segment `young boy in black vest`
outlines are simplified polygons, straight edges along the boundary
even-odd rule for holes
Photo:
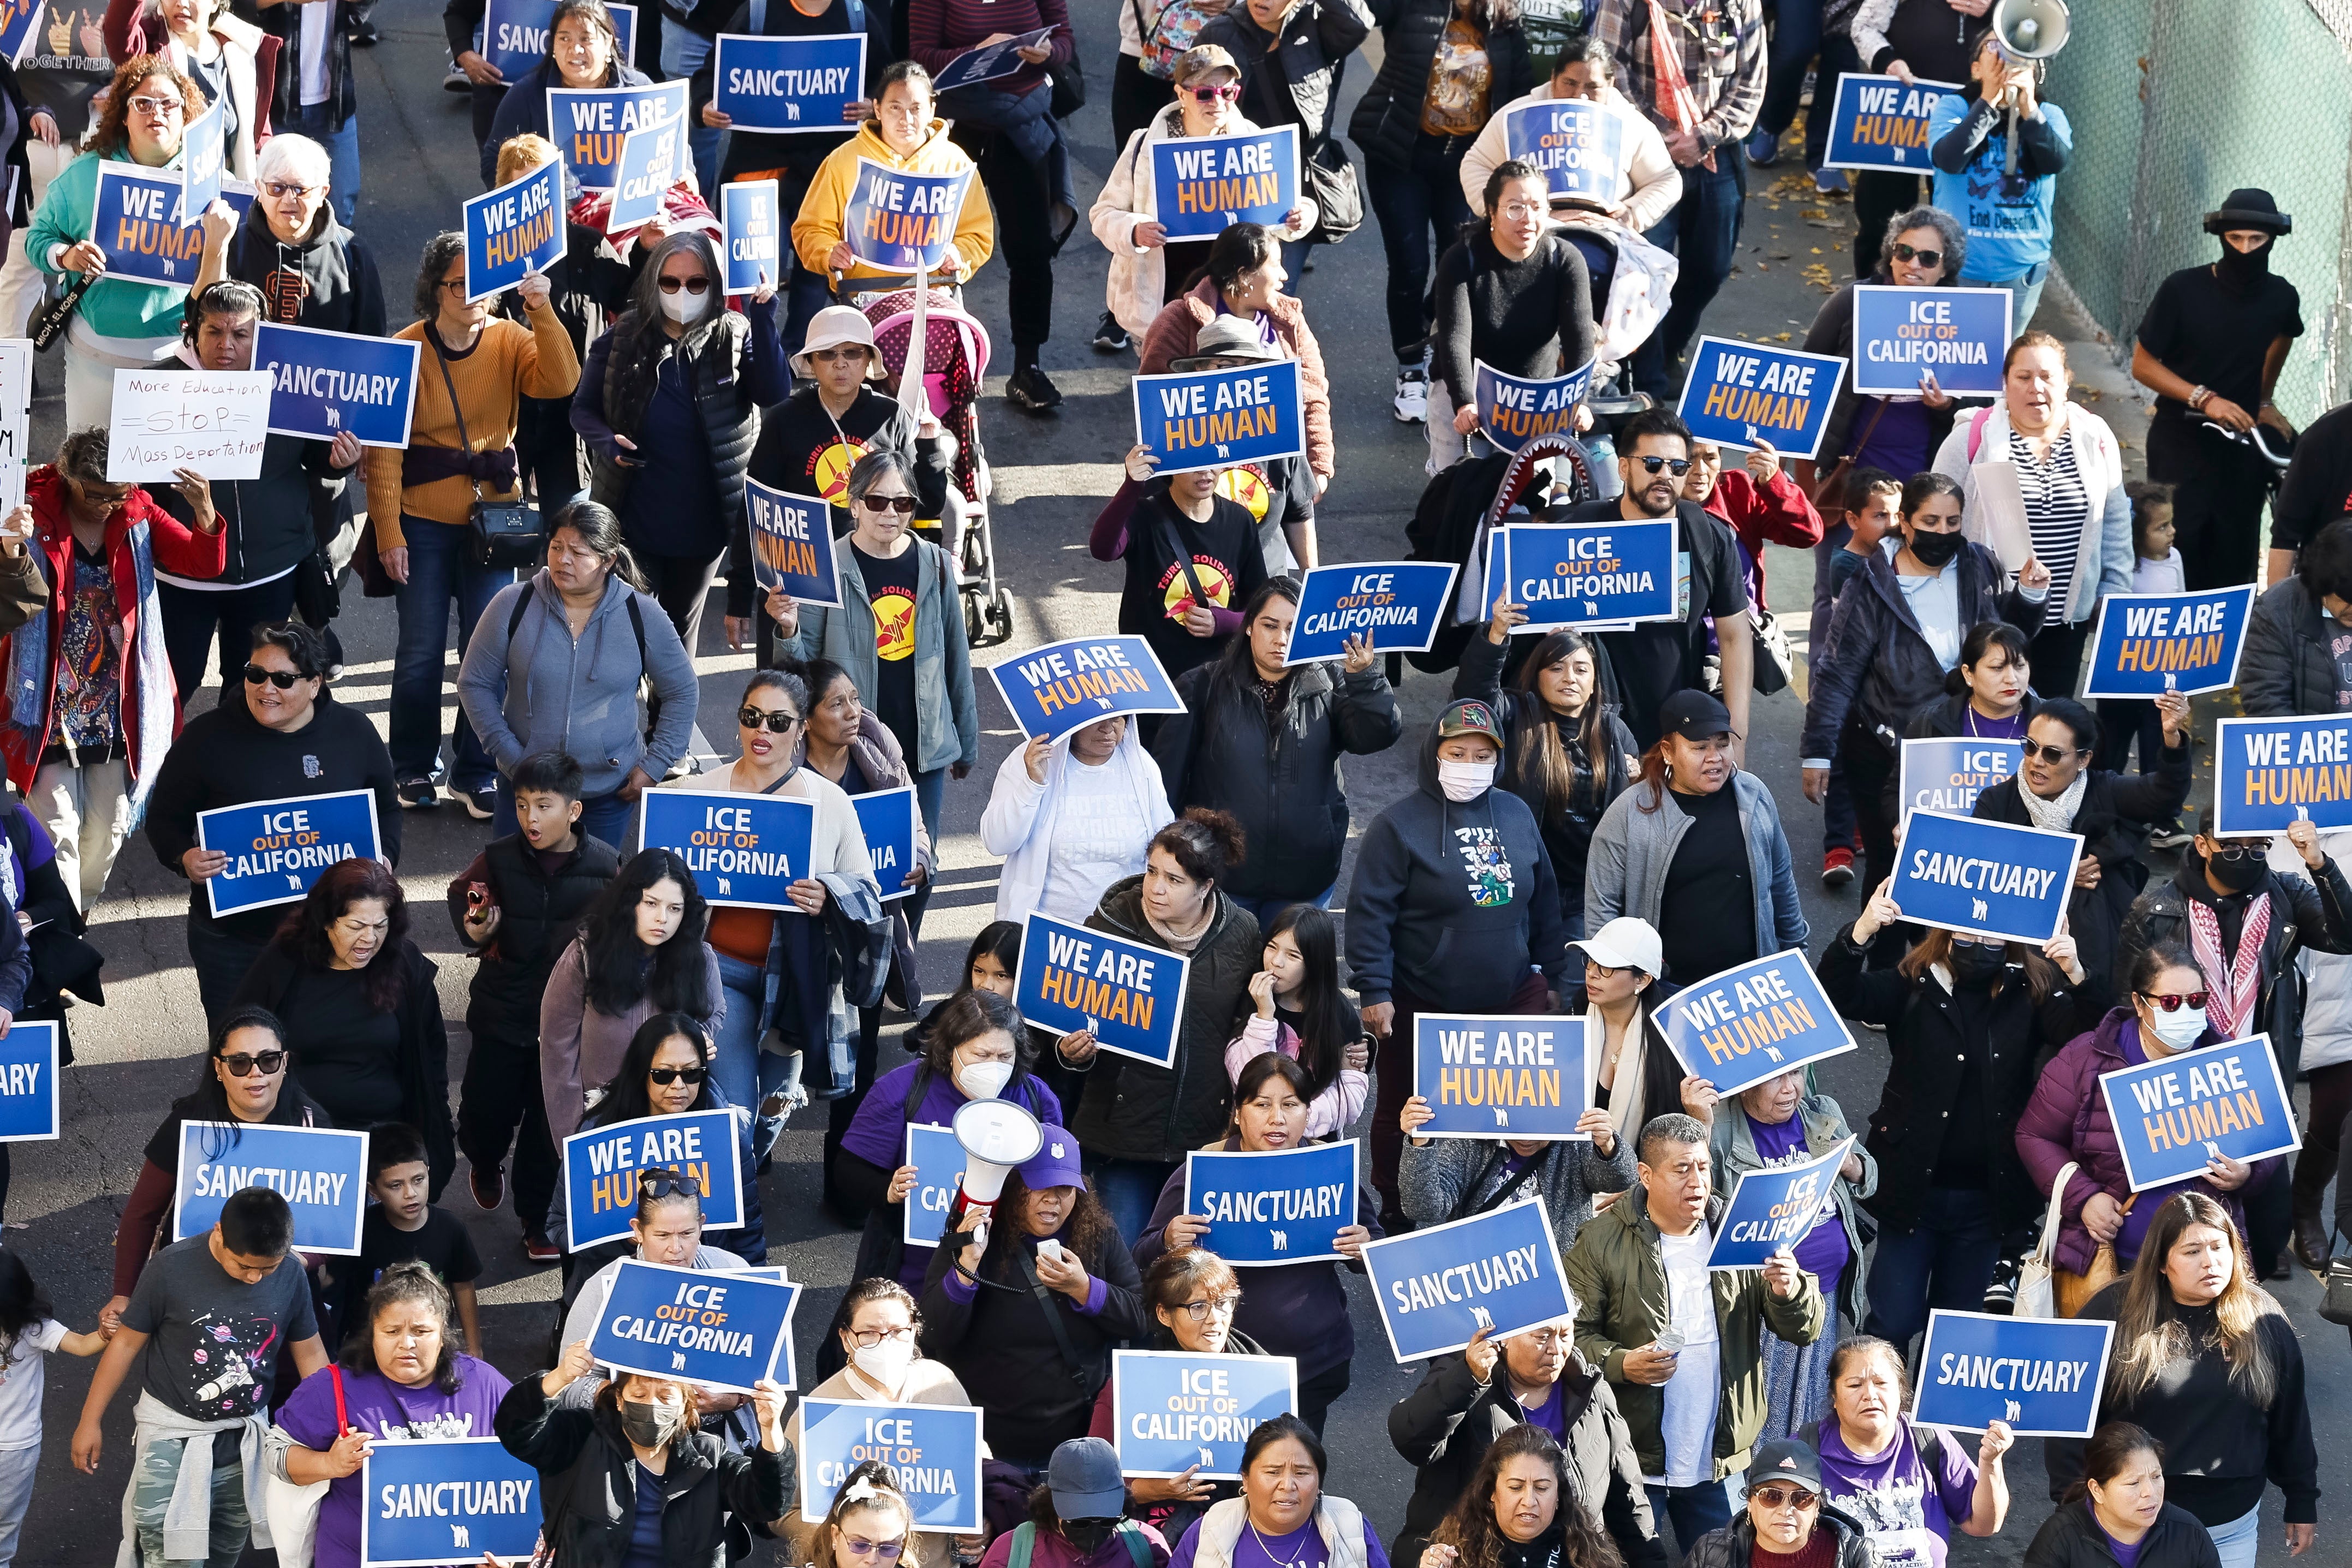
[[[491,841],[447,888],[450,914],[461,942],[479,956],[467,1020],[471,1038],[457,1119],[457,1142],[471,1166],[471,1191],[479,1207],[495,1211],[505,1197],[504,1165],[510,1144],[514,1151],[514,1207],[523,1227],[525,1252],[535,1262],[556,1262],[562,1252],[547,1226],[561,1172],[540,1087],[540,1002],[554,963],[572,937],[590,900],[620,869],[617,849],[579,830],[583,774],[579,763],[562,751],[544,751],[524,758],[510,780],[520,831]]]

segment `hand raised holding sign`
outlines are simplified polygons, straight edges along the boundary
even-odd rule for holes
[[[1214,1495],[1214,1483],[1196,1477],[1200,1466],[1196,1463],[1179,1475],[1171,1478],[1131,1478],[1127,1484],[1128,1492],[1135,1500],[1141,1503],[1205,1501]]]
[[[2187,743],[2192,729],[2189,697],[2174,689],[2153,698],[2160,717],[2165,747],[2168,749]]]
[[[782,1385],[772,1379],[761,1378],[755,1382],[751,1400],[761,1435],[761,1448],[771,1453],[780,1453],[785,1450],[784,1420],[793,1396]]]
[[[1794,1297],[1801,1290],[1804,1277],[1797,1266],[1793,1251],[1785,1249],[1773,1255],[1760,1270],[1767,1287],[1772,1295],[1784,1300]]]
[[[1899,907],[1892,894],[1893,877],[1883,880],[1868,900],[1861,915],[1853,923],[1851,940],[1857,946],[1865,945],[1881,931],[1900,923],[1903,917]]]
[[[551,1400],[572,1384],[595,1370],[595,1363],[586,1339],[572,1341],[565,1348],[556,1365],[541,1377],[541,1392]]]
[[[2308,869],[2316,872],[2326,864],[2326,858],[2320,847],[2316,824],[2305,814],[2289,825],[2286,831],[2288,841],[2301,856]]]
[[[517,290],[526,309],[534,311],[548,307],[551,292],[551,284],[548,275],[535,269],[526,273]]]

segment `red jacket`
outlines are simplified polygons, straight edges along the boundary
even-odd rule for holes
[[[1761,551],[1767,542],[1808,549],[1820,543],[1824,534],[1824,521],[1785,468],[1777,471],[1769,486],[1759,493],[1746,467],[1726,464],[1704,508],[1729,524],[1746,554],[1749,599],[1759,611],[1766,608],[1762,592]]]
[[[168,743],[180,728],[180,706],[163,652],[152,577],[157,565],[176,575],[203,579],[216,577],[225,566],[226,529],[200,534],[162,510],[143,488],[134,488],[109,523],[104,546],[121,630],[121,725],[130,776],[144,784],[163,747],[150,758],[141,737]],[[0,725],[0,748],[12,783],[28,792],[52,736],[62,629],[74,578],[74,546],[64,481],[54,465],[42,465],[27,474],[26,496],[34,516],[34,540],[48,584],[45,613],[12,636],[6,664],[13,681],[29,653],[14,645],[25,636],[43,635],[37,724],[28,720],[34,709],[12,691],[6,725]],[[141,721],[149,702],[170,705],[168,725]],[[142,621],[152,616],[152,647],[142,643]]]

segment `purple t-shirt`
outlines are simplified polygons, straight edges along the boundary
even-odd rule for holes
[[[1793,1249],[1799,1268],[1815,1276],[1824,1291],[1832,1295],[1852,1252],[1832,1193],[1825,1187],[1821,1209],[1813,1226]],[[1814,1157],[1815,1153],[1807,1145],[1801,1114],[1794,1114],[1780,1125],[1764,1124],[1748,1114],[1748,1123],[1762,1167],[1772,1168],[1801,1164]]]
[[[2144,1534],[2140,1542],[2127,1544],[2114,1537],[2097,1520],[2095,1511],[2087,1497],[2082,1503],[2086,1510],[2092,1510],[2094,1523],[2106,1542],[2120,1568],[2136,1568],[2137,1559],[2147,1539]]]
[[[1885,1451],[1867,1460],[1857,1458],[1845,1444],[1835,1420],[1822,1421],[1818,1449],[1828,1497],[1861,1521],[1879,1568],[1943,1568],[1953,1522],[1971,1514],[1978,1470],[1972,1457],[1948,1436],[1939,1436],[1937,1458],[1932,1469],[1922,1461],[1913,1424],[1901,1420],[1896,1438]]]
[[[1329,1552],[1312,1518],[1296,1531],[1275,1536],[1262,1536],[1254,1527],[1244,1526],[1234,1548],[1231,1568],[1329,1568]],[[1391,1568],[1380,1541],[1367,1521],[1362,1544],[1368,1568]],[[1196,1522],[1186,1535],[1171,1562],[1170,1568],[1192,1568],[1198,1543],[1200,1525]]]
[[[433,1386],[404,1388],[376,1374],[341,1373],[346,1413],[350,1425],[382,1440],[490,1437],[497,1406],[509,1387],[509,1380],[487,1363],[459,1353],[455,1359],[460,1387],[452,1395]],[[332,1481],[320,1508],[314,1552],[315,1568],[358,1568],[362,1471]],[[299,1445],[323,1452],[337,1437],[333,1379],[325,1369],[304,1379],[278,1414],[276,1424]]]
[[[1556,1380],[1549,1387],[1544,1399],[1533,1406],[1521,1406],[1522,1418],[1528,1424],[1538,1427],[1549,1432],[1556,1440],[1565,1444],[1565,1420],[1563,1386]]]
[[[1969,738],[1988,738],[2010,740],[2022,740],[2027,727],[2023,708],[2006,718],[1993,719],[1986,717],[1970,707],[1965,707],[1962,713],[1961,737]]]

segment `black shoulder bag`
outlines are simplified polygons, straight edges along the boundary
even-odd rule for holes
[[[1016,1241],[1010,1249],[1028,1290],[1043,1312],[1069,1375],[1081,1393],[1091,1398],[1095,1391],[1089,1386],[1086,1365],[1070,1338],[1054,1299],[1055,1293],[1041,1281],[1026,1248]]]
[[[467,514],[475,564],[491,570],[515,570],[535,566],[544,555],[545,544],[540,510],[520,501],[491,502],[482,499],[479,479],[472,481],[476,498]],[[431,345],[445,382],[463,449],[470,456],[472,450],[458,394],[446,358],[436,342]]]

